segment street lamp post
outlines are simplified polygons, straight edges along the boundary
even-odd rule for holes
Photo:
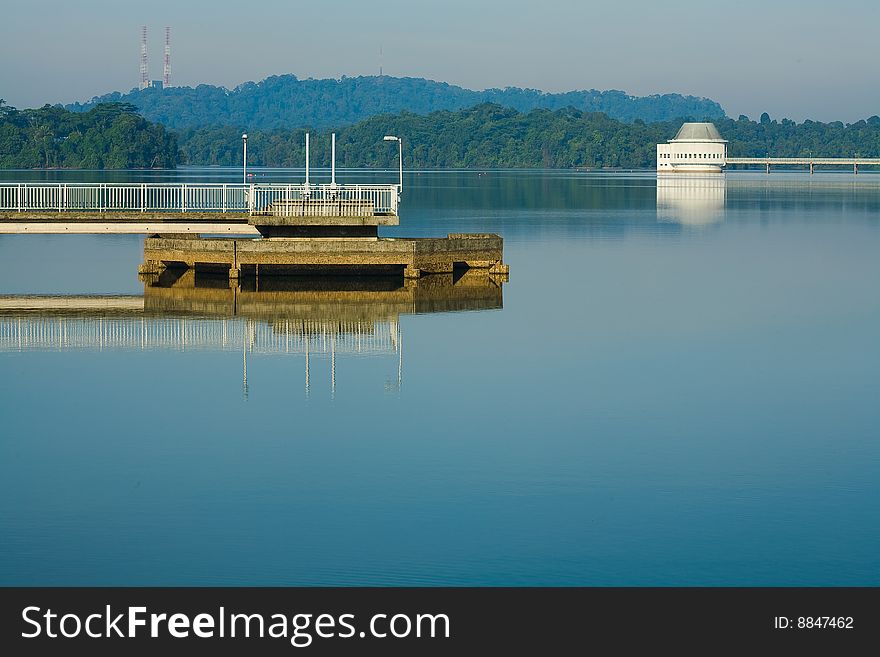
[[[248,135],[245,133],[242,134],[243,150],[243,183],[247,185],[247,145]]]
[[[307,131],[305,134],[305,195],[307,198],[310,194],[309,165],[310,136],[310,135]]]
[[[398,193],[401,194],[402,192],[403,175],[402,156],[402,139],[399,137],[390,135],[386,135],[383,139],[386,141],[396,141],[399,146],[399,176]]]

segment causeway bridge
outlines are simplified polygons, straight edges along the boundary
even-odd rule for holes
[[[347,184],[201,184],[179,183],[18,183],[0,182],[0,234],[25,233],[48,234],[175,234],[194,233],[257,237],[262,234],[256,227],[292,223],[303,226],[333,224],[372,227],[398,224],[399,186],[395,184],[373,185]]]
[[[808,167],[812,175],[816,166],[852,167],[854,173],[858,174],[859,166],[880,166],[880,158],[848,157],[780,157],[746,158],[726,157],[724,161],[725,165],[761,166],[766,168],[768,174],[772,166],[799,166]]]

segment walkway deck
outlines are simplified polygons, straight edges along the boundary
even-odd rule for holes
[[[398,185],[231,184],[91,183],[0,183],[0,233],[99,233],[194,233],[259,236],[257,225],[276,226],[280,224],[324,225],[334,217],[346,225],[385,226],[398,225]]]
[[[857,175],[859,166],[880,166],[880,158],[848,157],[775,157],[753,158],[739,158],[727,157],[723,163],[727,166],[734,165],[757,166],[765,167],[769,173],[771,166],[807,166],[812,174],[815,166],[831,166],[852,168]]]

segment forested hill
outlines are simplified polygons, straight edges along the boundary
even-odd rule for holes
[[[489,102],[523,112],[538,108],[557,109],[572,107],[583,111],[602,112],[613,118],[626,122],[638,120],[646,122],[666,121],[686,116],[702,119],[722,118],[725,113],[718,103],[709,99],[672,94],[637,97],[618,91],[575,91],[553,94],[531,89],[511,88],[477,91],[421,78],[400,78],[385,76],[345,77],[338,79],[299,79],[292,75],[270,77],[258,83],[248,82],[232,90],[210,85],[192,87],[150,88],[122,94],[118,92],[95,98],[87,103],[66,105],[67,109],[80,112],[103,102],[125,102],[136,106],[144,117],[173,129],[207,126],[244,125],[250,130],[309,127],[317,129],[350,125],[379,114],[394,114],[405,111],[422,115],[441,110],[458,110]]]
[[[86,112],[76,113],[47,105],[39,109],[18,110],[7,105],[0,98],[0,168],[81,168],[85,169],[174,168],[181,160],[176,135],[170,133],[161,125],[150,123],[138,114],[134,106],[118,103],[102,104]]]

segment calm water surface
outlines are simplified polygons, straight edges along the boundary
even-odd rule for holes
[[[248,316],[245,293],[233,305],[221,281],[178,282],[182,291],[146,289],[137,276],[143,239],[135,236],[0,236],[0,413],[0,585],[880,585],[880,175],[758,173],[668,183],[648,174],[577,174],[566,172],[446,172],[407,176],[401,226],[384,234],[422,236],[468,231],[501,233],[512,275],[502,289],[446,283],[413,302],[397,283],[360,287],[348,301],[323,302],[346,286],[331,282],[313,304],[286,287]],[[6,180],[238,180],[237,170],[186,170],[142,173],[5,172]],[[136,310],[15,310],[23,295],[122,295]],[[300,179],[299,172],[263,170],[256,181]],[[307,388],[304,332],[310,337]]]

